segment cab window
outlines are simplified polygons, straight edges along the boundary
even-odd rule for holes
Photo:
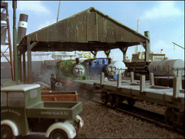
[[[1,92],[1,107],[3,107],[7,106],[7,93],[5,92]]]
[[[24,95],[22,92],[9,92],[8,95],[8,106],[11,107],[24,107],[25,104]]]
[[[38,93],[39,92],[35,89],[33,90],[31,90],[30,93],[30,98],[32,99],[37,97]]]

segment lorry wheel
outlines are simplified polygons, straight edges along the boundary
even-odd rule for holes
[[[52,131],[49,137],[49,139],[68,139],[68,137],[66,133],[64,133],[66,132],[60,129],[55,129],[57,130]]]
[[[14,136],[10,127],[5,125],[1,125],[1,139],[15,139],[15,136]]]

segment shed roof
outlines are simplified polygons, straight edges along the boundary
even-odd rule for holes
[[[97,10],[93,6],[81,12],[62,20],[27,35],[22,39],[18,46],[18,48],[21,52],[25,52],[27,48],[27,37],[30,36],[30,42],[38,42],[30,51],[72,51],[76,50],[83,51],[96,51],[105,50],[123,47],[127,47],[140,44],[140,43],[145,43],[148,38],[141,34],[137,32],[122,24],[101,12]]]

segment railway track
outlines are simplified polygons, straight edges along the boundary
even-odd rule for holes
[[[122,103],[117,107],[115,108],[114,106],[114,108],[110,105],[108,104],[106,105],[101,102],[97,100],[89,100],[99,104],[100,105],[105,106],[109,108],[114,109],[116,111],[125,113],[138,118],[155,124],[161,127],[163,127],[169,130],[180,134],[184,136],[185,136],[185,132],[184,129],[177,128],[169,126],[165,121],[165,116],[161,114],[151,111],[147,110],[134,106],[130,106],[126,104]]]
[[[154,123],[159,126],[164,127],[171,130],[179,133],[184,135],[185,137],[185,133],[183,129],[175,128],[170,126],[166,124],[165,120],[165,116],[161,114],[151,111],[142,109],[137,107],[131,106],[131,107],[126,104],[123,104],[123,103],[117,108],[115,108],[119,111],[121,111],[130,115],[132,115],[136,117],[140,118],[144,120],[146,120],[150,122]]]

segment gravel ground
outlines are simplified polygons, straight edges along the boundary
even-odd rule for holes
[[[143,120],[139,119],[127,114],[120,112],[118,112],[110,108],[108,108],[97,103],[88,100],[84,98],[79,97],[79,101],[83,101],[83,112],[79,115],[83,118],[84,122],[84,125],[82,129],[81,128],[76,138],[184,138],[184,136],[175,132],[169,130]],[[146,102],[137,102],[135,105],[142,107],[146,106],[146,107],[150,106],[150,109],[158,109],[159,113],[164,111],[164,106],[154,105],[146,104]]]

